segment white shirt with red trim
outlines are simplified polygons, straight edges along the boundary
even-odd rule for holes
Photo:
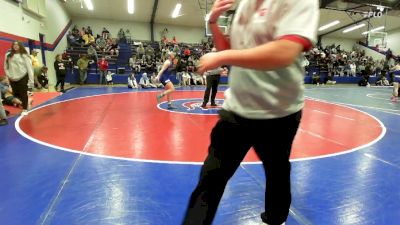
[[[225,101],[223,105],[224,109],[231,111],[243,117],[253,119],[264,119],[281,118],[299,111],[304,107],[304,76],[305,72],[302,66],[301,54],[293,64],[285,68],[281,68],[273,71],[264,71],[249,69],[233,66],[230,74],[229,83],[230,88],[225,93]],[[317,28],[319,20],[319,4],[318,0],[265,0],[257,10],[256,5],[257,0],[242,0],[239,5],[234,19],[232,23],[231,32],[230,36],[232,49],[245,49],[252,48],[273,41],[281,39],[285,39],[297,42],[303,45],[306,51],[310,49],[317,38]]]

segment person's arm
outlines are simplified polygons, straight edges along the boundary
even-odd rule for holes
[[[163,65],[162,69],[160,70],[156,78],[158,80],[159,80],[161,76],[164,72],[166,70],[167,70],[170,65],[170,63],[171,63],[168,59]]]
[[[259,70],[272,70],[286,67],[292,64],[297,57],[302,53],[304,46],[300,43],[289,40],[282,39],[264,44],[253,48],[248,49],[236,50],[232,49],[204,55],[201,59],[198,69],[201,74],[204,71],[216,68],[222,65],[231,65]],[[285,48],[285,52],[281,50]]]
[[[219,16],[230,8],[231,8],[234,2],[234,0],[216,0],[210,12],[210,16],[208,21],[208,25],[212,33],[213,37],[214,43],[218,51],[227,50],[225,49],[230,49],[230,42],[228,38],[223,34],[217,23]]]
[[[7,61],[10,61],[8,55],[5,56],[4,64],[4,68],[6,76],[9,77],[10,75],[10,71],[8,66],[7,65]]]
[[[25,62],[27,69],[29,79],[28,83],[28,87],[33,88],[34,84],[34,73],[33,71],[32,62],[29,56],[27,54],[25,57]]]

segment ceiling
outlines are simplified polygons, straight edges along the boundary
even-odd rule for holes
[[[400,29],[400,0],[368,0],[364,1],[356,0],[320,0],[321,9],[320,12],[320,26],[327,24],[335,20],[339,20],[341,23],[325,31],[319,32],[319,35],[329,33],[329,36],[356,39],[361,39],[365,36],[361,34],[369,29],[367,28],[373,29],[378,27],[385,26],[385,32]],[[360,22],[366,24],[366,26],[348,33],[344,34],[342,29],[332,33],[331,32],[340,27],[351,24],[359,24],[354,22],[364,20]],[[369,19],[365,17],[366,13],[379,11],[375,5],[381,5],[387,7],[386,9],[381,17],[372,17]]]
[[[71,17],[97,18],[115,20],[145,22],[150,22],[155,0],[135,0],[135,13],[131,16],[127,11],[127,0],[92,0],[94,7],[94,11],[88,11],[83,3],[83,8],[82,10],[80,0],[60,0],[63,4]],[[181,26],[204,27],[204,19],[206,12],[206,7],[208,12],[214,0],[158,0],[158,6],[154,20],[155,23],[177,25]],[[323,34],[345,25],[353,23],[354,21],[364,18],[361,14],[350,16],[350,12],[338,11],[341,10],[356,7],[374,0],[367,1],[349,0],[346,2],[342,1],[320,0],[327,3],[320,12],[320,26],[324,25],[335,20],[340,20],[341,23],[332,28],[318,33]],[[375,28],[381,26],[386,26],[386,31],[400,29],[400,10],[391,10],[386,17],[374,18],[369,21],[371,28]],[[342,30],[329,34],[329,36],[334,37],[357,39],[363,39],[362,33],[368,29],[368,21],[364,21],[367,25],[365,27],[346,34],[342,34]],[[178,1],[182,4],[181,12],[179,17],[174,19],[170,17]],[[399,0],[384,0],[385,4],[391,4],[399,6]],[[356,11],[369,11],[371,6],[356,9]]]

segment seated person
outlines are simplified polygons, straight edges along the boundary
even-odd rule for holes
[[[110,47],[110,54],[113,55],[115,54],[117,57],[119,54],[119,48],[120,48],[116,40],[113,40],[113,42],[111,46]]]
[[[134,55],[133,54],[129,60],[129,66],[130,66],[132,70],[136,67],[136,56]]]
[[[38,74],[37,73],[37,77],[35,73],[35,87],[39,88],[48,88],[48,78],[47,74],[48,68],[46,66],[42,66]]]
[[[147,56],[154,57],[154,51],[153,47],[150,46],[152,45],[148,45],[145,50],[145,53]]]
[[[191,76],[188,72],[184,71],[182,75],[182,86],[188,86],[192,83],[190,82],[191,80]]]
[[[22,107],[22,103],[21,100],[13,96],[12,90],[7,77],[0,77],[0,89],[1,95],[3,99],[0,101],[3,101],[5,105],[7,105],[17,107]]]
[[[138,88],[138,85],[135,77],[135,73],[132,73],[128,78],[128,88]]]
[[[146,73],[151,74],[153,73],[155,69],[154,68],[153,62],[150,57],[148,57],[145,63],[145,69]]]
[[[145,88],[145,89],[148,88],[156,88],[156,85],[151,84],[151,83],[148,77],[147,78],[147,73],[143,73],[141,78],[140,79],[139,83],[140,87]]]
[[[164,88],[164,85],[157,79],[156,78],[156,73],[153,73],[151,76],[150,80],[151,84],[155,85],[157,88]]]
[[[140,43],[138,47],[136,49],[136,53],[138,58],[142,58],[145,54],[145,50],[146,51],[142,43]]]
[[[193,82],[196,86],[196,84],[205,85],[204,79],[202,74],[194,73],[192,73],[192,76]]]

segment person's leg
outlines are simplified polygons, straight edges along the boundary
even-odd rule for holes
[[[211,104],[212,106],[216,106],[215,100],[218,89],[218,87],[220,79],[220,75],[214,75],[212,79],[212,89],[211,100]]]
[[[13,106],[16,107],[22,106],[22,101],[19,99],[13,96],[8,96],[10,97],[7,97],[5,102],[3,102],[7,105]]]
[[[175,90],[175,88],[172,82],[168,82],[165,87],[166,87],[167,90],[163,94],[167,96],[168,106],[169,109],[175,109],[175,108],[172,104],[172,99],[171,95]]]
[[[168,78],[164,83],[165,83],[165,91],[158,95],[157,94],[157,99],[158,103],[164,96],[167,96],[167,99],[170,104],[171,100],[171,93],[175,91],[174,85],[172,83]]]
[[[54,88],[55,88],[55,91],[57,91],[59,83],[60,84],[61,84],[60,77],[60,75],[56,75],[57,82]]]
[[[393,102],[397,102],[398,100],[399,84],[398,82],[393,82],[393,91],[391,99]]]
[[[181,86],[182,82],[181,76],[182,78],[182,72],[176,72],[176,78],[178,82],[178,85]]]
[[[226,185],[228,181],[235,172],[251,146],[249,132],[247,128],[239,123],[231,113],[224,111],[221,114],[221,118],[214,127],[211,133],[211,142],[208,155],[201,170],[200,179],[196,187],[192,193],[190,199],[184,218],[183,225],[210,225],[213,220]]]
[[[105,69],[103,72],[102,70],[101,83],[102,85],[103,83],[103,79],[105,83],[107,71]]]
[[[87,78],[87,70],[84,70],[83,73],[83,79],[84,77],[83,82],[84,83],[85,83]]]
[[[262,161],[266,176],[265,203],[265,212],[261,214],[261,217],[264,222],[270,225],[279,225],[285,222],[288,216],[291,202],[290,171],[291,165],[289,160],[292,144],[300,122],[301,116],[301,111],[283,118],[260,121],[255,123],[251,126],[253,133],[252,132],[255,141],[254,148],[257,154]],[[265,132],[260,132],[257,130],[265,130]]]
[[[393,82],[393,96],[398,97],[399,83],[397,82]]]
[[[84,82],[84,75],[85,77],[84,72],[83,70],[79,70],[79,74],[80,82],[81,86]]]
[[[26,75],[25,77],[20,80],[16,82],[10,82],[10,83],[12,87],[13,95],[21,100],[23,109],[26,110],[28,109],[28,84],[27,86],[29,77]]]
[[[212,88],[212,76],[208,75],[206,79],[207,79],[207,80],[206,84],[207,82],[205,93],[204,91],[204,95],[202,107],[206,107],[207,104],[209,100],[211,88]]]
[[[64,92],[65,91],[64,87],[65,83],[65,76],[62,76],[60,81],[61,85],[61,91]]]
[[[62,83],[60,82],[62,81],[58,80],[55,86],[55,91],[58,91],[58,86]]]
[[[0,120],[6,120],[7,119],[7,115],[5,110],[1,101],[0,102]]]

